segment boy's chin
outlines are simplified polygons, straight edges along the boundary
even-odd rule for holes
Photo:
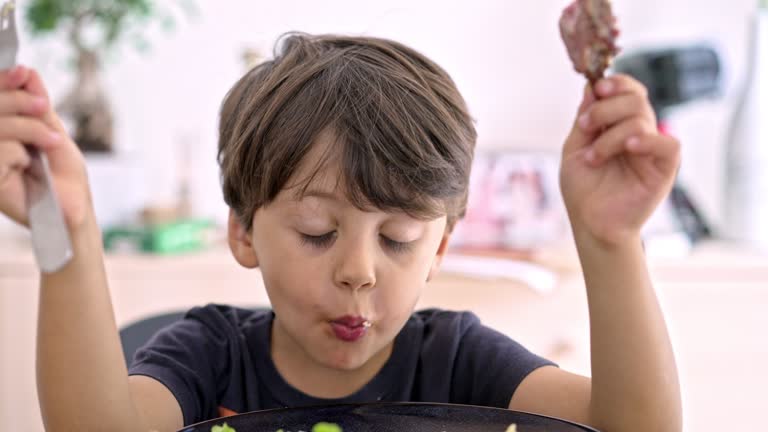
[[[349,347],[336,350],[333,352],[322,353],[322,357],[319,359],[324,366],[336,370],[348,372],[356,371],[366,365],[371,359],[374,353],[363,347]]]

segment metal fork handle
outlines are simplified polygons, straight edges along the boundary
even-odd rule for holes
[[[15,12],[15,2],[12,0],[4,3],[0,9],[0,69],[9,69],[15,66],[18,49],[18,36],[16,27]]]

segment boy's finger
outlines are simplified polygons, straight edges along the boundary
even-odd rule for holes
[[[30,158],[29,154],[22,144],[18,141],[0,140],[0,170],[4,171],[6,174],[15,169],[25,169],[30,163]],[[0,177],[4,177],[1,174]]]
[[[632,117],[639,116],[645,116],[649,118],[652,124],[656,122],[655,115],[648,104],[646,99],[636,93],[628,93],[600,100],[594,103],[587,111],[580,115],[578,122],[578,126],[587,133],[597,132]]]
[[[609,129],[602,133],[585,154],[586,160],[593,165],[597,165],[621,153],[625,152],[628,144],[631,140],[642,137],[655,134],[655,130],[650,126],[646,120],[636,117],[625,121]]]
[[[676,171],[680,161],[680,151],[681,144],[676,138],[666,135],[657,134],[647,136],[639,137],[627,143],[627,151],[633,154],[647,156],[653,156],[657,165],[666,170]]]
[[[44,98],[50,101],[49,95],[42,79],[37,71],[33,69],[30,69],[28,78],[25,85],[26,90],[35,96]],[[60,133],[65,134],[67,133],[62,123],[54,111],[53,107],[49,107],[48,112],[43,117],[44,122],[56,130]]]
[[[39,119],[23,116],[6,116],[0,118],[0,140],[18,141],[38,147],[42,149],[47,149],[58,145],[62,140],[62,136],[59,132],[52,130],[49,126]]]
[[[586,132],[579,127],[578,122],[579,117],[584,114],[595,101],[596,100],[591,87],[588,83],[584,88],[583,97],[571,131],[562,150],[564,154],[569,154],[579,150],[590,143],[594,137],[593,134]]]
[[[42,97],[33,95],[28,92],[21,90],[0,92],[0,115],[15,115],[19,114],[36,115],[43,114],[48,108],[48,100]]]
[[[647,88],[640,82],[634,78],[624,74],[618,74],[603,79],[597,82],[595,86],[595,92],[598,98],[603,98],[613,96],[618,94],[633,93],[639,94],[647,100],[648,94]]]
[[[20,65],[7,70],[0,71],[0,91],[15,90],[24,86],[29,77],[30,69]]]
[[[30,69],[28,78],[25,83],[25,89],[36,96],[49,97],[48,92],[44,84],[42,79],[37,71],[33,69]]]
[[[588,82],[584,88],[583,92],[582,101],[578,109],[578,113],[581,114],[585,112],[596,100],[593,91],[592,87]]]

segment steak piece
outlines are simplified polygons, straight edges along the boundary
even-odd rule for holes
[[[599,79],[603,78],[605,70],[610,66],[613,58],[620,51],[615,41],[620,33],[616,24],[616,19],[613,14],[610,0],[576,0],[564,10],[559,24],[561,35],[576,71],[586,76],[593,86]]]

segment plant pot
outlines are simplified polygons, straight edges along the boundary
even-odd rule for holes
[[[78,55],[78,70],[76,83],[56,109],[62,116],[75,142],[84,153],[111,153],[113,149],[113,117],[107,94],[100,79],[99,60],[95,52],[87,50],[81,50]]]

